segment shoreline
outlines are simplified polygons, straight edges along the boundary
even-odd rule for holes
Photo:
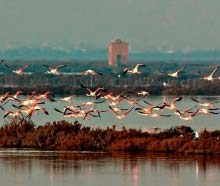
[[[163,89],[163,88],[159,86],[144,87],[130,87],[132,86],[124,87],[117,87],[113,86],[106,89],[109,89],[107,90],[115,94],[118,94],[124,91],[128,90],[132,92],[136,92],[144,90],[146,90],[150,92],[150,96],[179,96],[220,96],[220,90],[217,89],[219,88],[213,87],[210,89],[207,88],[208,91],[201,91],[201,89],[193,89],[187,88],[189,89],[178,87],[174,87]],[[53,92],[52,93],[56,96],[61,96],[59,97],[65,96],[69,96],[73,95],[80,96],[85,96],[86,92],[85,89],[81,88],[77,88],[69,86],[58,86],[54,87],[50,86],[38,86],[30,88],[31,87],[24,87],[20,86],[22,87],[1,87],[0,94],[4,94],[8,92],[12,94],[16,93],[19,90],[25,92],[27,96],[28,95],[32,93],[32,92],[36,90],[40,90],[39,93],[43,93],[47,91]],[[93,88],[95,87],[91,87],[89,88]]]
[[[48,123],[42,126],[35,126],[33,122],[29,121],[25,121],[21,124],[19,120],[12,120],[11,122],[1,127],[0,128],[0,150],[5,148],[38,150],[63,151],[79,151],[102,152],[131,152],[138,153],[142,152],[176,154],[191,154],[195,155],[199,154],[204,155],[220,155],[220,130],[210,131],[204,130],[199,132],[199,137],[195,139],[195,133],[191,128],[186,126],[174,127],[161,131],[156,131],[150,132],[133,129],[126,129],[124,126],[122,130],[116,130],[116,126],[108,127],[106,129],[83,127],[77,120],[73,123],[69,123],[63,120],[58,122]]]

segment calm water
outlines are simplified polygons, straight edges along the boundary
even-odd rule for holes
[[[191,185],[198,186],[215,186],[220,184],[220,157],[198,156],[186,156],[180,155],[172,156],[157,154],[117,154],[97,153],[81,152],[83,153],[71,152],[51,152],[12,150],[0,150],[0,175],[1,185],[8,186],[34,186],[45,185],[50,186],[85,185],[94,186],[101,185],[110,186],[114,185],[135,186],[143,185],[160,186],[187,186]]]
[[[210,115],[212,116],[204,115],[200,115],[195,117],[193,121],[185,121],[180,119],[175,115],[169,111],[164,112],[161,114],[172,114],[172,116],[167,118],[166,117],[156,118],[151,118],[144,116],[138,115],[136,111],[132,111],[125,120],[124,126],[128,128],[133,128],[140,129],[157,127],[164,128],[169,128],[175,126],[186,125],[190,126],[194,129],[199,130],[204,128],[211,129],[219,129],[220,125],[219,118],[220,120],[220,115]],[[59,108],[57,109],[63,110],[64,105],[68,104],[61,102],[57,102],[53,103],[49,102],[43,106],[49,111],[49,116],[45,115],[40,112],[32,117],[32,119],[36,125],[42,125],[48,122],[57,121],[65,119],[66,120],[72,122],[76,120],[76,118],[68,119],[64,118],[61,114],[54,111],[54,108]],[[85,121],[79,118],[78,120],[85,126],[90,126],[95,128],[98,127],[105,128],[108,126],[116,125],[120,129],[122,126],[119,120],[115,116],[112,112],[102,113],[101,119],[92,117],[89,121]],[[185,96],[182,101],[176,104],[177,108],[182,110],[193,107],[196,103],[191,100],[189,96]],[[86,101],[94,101],[94,99],[87,97],[78,96],[73,99],[73,103],[78,104],[82,103]],[[150,96],[146,99],[152,103],[158,104],[162,102],[163,98],[162,96]],[[196,97],[197,99],[205,101],[215,101],[220,100],[220,97],[212,96],[213,97],[204,96]],[[98,105],[97,108],[104,110],[109,109],[107,102]],[[0,123],[4,124],[9,119],[3,119],[2,117],[4,113],[0,111]],[[120,108],[130,108],[133,106],[126,104],[128,103],[123,102]],[[7,109],[13,109],[9,102]],[[166,101],[170,101],[173,97],[168,97]],[[215,106],[219,107],[220,103]],[[142,105],[147,105],[142,102]]]

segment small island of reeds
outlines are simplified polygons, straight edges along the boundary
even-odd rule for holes
[[[0,148],[24,148],[28,149],[51,150],[87,151],[103,152],[116,151],[143,152],[155,152],[172,153],[195,154],[220,154],[220,130],[210,131],[204,130],[199,132],[199,137],[195,139],[195,133],[189,126],[183,126],[175,127],[165,130],[150,132],[146,130],[127,129],[124,127],[120,130],[116,130],[116,126],[108,127],[106,129],[94,128],[83,126],[77,121],[73,123],[69,123],[65,121],[60,121],[46,124],[42,126],[35,126],[32,121],[24,121],[21,123],[17,120],[13,120],[0,128]]]

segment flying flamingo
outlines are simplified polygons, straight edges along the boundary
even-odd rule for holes
[[[48,68],[48,69],[47,73],[50,74],[59,75],[60,73],[59,69],[68,65],[58,65],[54,67],[51,67],[47,65],[42,65],[44,66]]]
[[[131,91],[131,92],[130,91],[126,93],[131,93],[136,95],[141,96],[145,96],[143,97],[150,95],[150,93],[146,91],[142,90],[142,91],[135,92]]]
[[[184,115],[187,113],[193,113],[192,110],[198,106],[196,104],[195,106],[189,109],[184,109],[186,110],[180,111],[180,110],[175,108],[173,111],[174,113],[175,114],[179,116]]]
[[[215,79],[213,77],[215,73],[216,73],[220,66],[219,66],[215,68],[210,74],[203,77],[202,79],[210,81],[213,81]]]
[[[14,73],[21,76],[22,75],[24,74],[25,69],[29,67],[29,65],[25,65],[20,68],[16,70],[9,66],[10,65],[4,64],[5,66],[6,67],[12,71]]]
[[[113,93],[109,93],[104,95],[101,93],[96,97],[99,98],[101,98],[99,97],[106,99],[108,101],[111,106],[118,106],[124,98],[124,96],[122,96],[126,93],[124,91],[122,92],[116,96],[113,95]]]
[[[10,98],[10,93],[8,92],[0,96],[0,102],[3,103],[9,96]]]
[[[200,101],[194,98],[190,98],[194,101],[197,102],[200,106],[209,107],[213,107],[214,105],[215,104],[220,102],[220,101],[210,102],[206,102]]]
[[[168,73],[167,75],[174,78],[178,78],[179,77],[179,73],[184,70],[185,67],[183,67],[174,72]],[[164,74],[166,73],[162,72],[160,72]]]
[[[146,91],[139,91],[138,90],[137,95],[147,96],[151,94],[150,93]]]
[[[64,97],[59,99],[59,101],[61,101],[71,103],[72,102],[72,98],[75,96],[67,96],[69,97]]]
[[[104,88],[98,88],[93,91],[94,90],[88,89],[90,88],[83,86],[85,85],[80,84],[82,88],[86,89],[89,93],[86,94],[86,96],[91,97],[96,97],[96,99],[99,92],[100,91],[105,91]]]
[[[139,103],[139,101],[142,99],[133,99],[123,96],[125,100],[126,100],[128,104],[132,105],[136,105],[141,106]]]
[[[136,64],[136,65],[133,69],[125,68],[123,71],[124,74],[128,73],[131,74],[141,74],[141,72],[137,69],[140,69],[138,68],[142,66],[143,67],[147,66],[143,64]]]
[[[94,70],[89,69],[89,70],[84,71],[79,74],[81,75],[104,75],[102,73],[94,71]]]
[[[79,108],[86,106],[95,106],[96,105],[104,102],[104,100],[102,101],[90,101],[82,103],[76,106],[77,107],[81,107]]]
[[[38,102],[41,100],[39,99],[34,98],[35,93],[33,91],[32,94],[26,98],[26,99],[19,102],[20,104],[19,103],[19,108],[32,105],[39,104],[43,104],[46,102]]]
[[[133,109],[135,107],[133,107],[129,110],[123,113],[119,112],[116,112],[110,105],[109,107],[113,113],[115,113],[117,118],[120,120],[122,125],[123,125],[125,118]]]
[[[175,107],[176,102],[183,100],[182,99],[182,97],[177,97],[173,99],[172,100],[170,104],[167,104],[165,100],[165,96],[164,98],[164,102],[161,104],[166,106],[164,107],[171,110],[175,110],[176,109],[176,105]]]
[[[160,106],[156,106],[152,105],[152,106],[147,107],[149,108],[142,108],[144,107],[140,108],[138,108],[134,109],[138,112],[138,114],[146,116],[154,117],[158,117],[162,116],[165,117],[169,117],[172,115],[164,115],[156,113],[153,113],[154,108],[156,110],[161,110],[166,106],[164,105]]]
[[[22,113],[21,110],[19,110],[15,112],[14,112],[10,110],[6,111],[3,117],[4,118],[8,117],[17,118],[21,118],[19,117],[24,115]]]
[[[25,93],[21,91],[17,91],[14,95],[9,95],[8,98],[10,100],[20,102],[20,100],[18,98],[19,94],[20,95]]]
[[[100,111],[94,108],[91,108],[87,110],[81,110],[74,107],[74,108],[69,107],[65,107],[64,111],[60,111],[59,109],[55,108],[54,107],[55,111],[62,113],[64,117],[69,117],[67,118],[76,117],[80,117],[84,119],[82,120],[86,120],[88,117],[90,115],[94,117],[100,117],[100,113],[103,112],[107,112],[105,111]],[[91,114],[94,112],[95,112],[99,115],[98,116]]]
[[[67,108],[64,109],[64,111],[62,111],[56,108],[53,109],[58,112],[63,114],[63,117],[69,118],[78,117],[77,115],[78,114],[73,112],[69,113],[66,113]]]
[[[111,107],[111,110],[115,112],[126,111],[130,109],[124,109],[116,107]]]
[[[65,106],[62,112],[61,110],[60,110],[56,108],[53,109],[58,112],[63,114],[63,116],[68,115],[68,117],[72,117],[70,115],[71,113],[73,118],[73,116],[76,117],[76,113],[77,115],[80,111],[80,108],[79,108],[72,106]]]
[[[52,94],[50,91],[48,91],[42,94],[39,94],[35,96],[35,100],[48,100],[52,102],[55,102],[55,100],[51,98]]]
[[[20,110],[25,113],[26,113],[26,115],[25,120],[26,118],[30,119],[31,118],[33,113],[37,111],[42,110],[46,115],[50,115],[49,114],[45,108],[38,105],[38,103],[35,104],[31,106],[24,106],[27,108],[25,109]]]
[[[179,112],[179,118],[186,121],[190,121],[193,120],[194,117],[198,114],[199,110],[198,108],[196,111],[188,115],[182,114],[183,113]],[[179,111],[177,110],[176,110],[177,112]]]
[[[219,112],[217,113],[218,112],[213,112],[213,110],[219,110],[219,108],[213,108],[215,109],[209,108],[211,109],[203,108],[199,108],[198,114],[206,114],[210,115],[213,114],[219,114]]]

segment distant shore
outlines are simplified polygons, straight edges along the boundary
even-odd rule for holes
[[[11,122],[5,125],[0,128],[0,148],[22,148],[44,150],[58,150],[81,151],[92,151],[96,152],[103,151],[110,152],[114,151],[133,152],[159,152],[177,154],[175,153],[188,154],[203,154],[220,155],[220,130],[210,131],[203,130],[199,132],[199,137],[195,136],[195,132],[189,127],[183,126],[172,128],[166,130],[150,129],[152,130],[147,129],[144,131],[133,129],[126,129],[125,127],[121,130],[116,130],[116,126],[109,127],[102,129],[99,128],[95,129],[88,127],[84,127],[76,121],[72,124],[65,121],[62,121],[50,123],[46,123],[45,125],[36,127],[31,121],[24,121],[21,125],[20,121],[12,120]]]
[[[200,88],[188,88],[178,87],[163,88],[159,86],[141,87],[134,87],[136,86],[130,87],[118,87],[110,86],[106,88],[108,92],[111,92],[115,94],[128,91],[129,89],[129,92],[136,92],[144,90],[147,90],[150,94],[150,96],[171,95],[178,95],[182,96],[186,95],[196,95],[201,96],[199,95],[212,96],[216,96],[220,95],[220,88],[217,82],[216,84],[212,86],[208,85]],[[16,93],[16,91],[20,90],[26,93],[27,95],[32,93],[34,91],[38,90],[38,93],[43,93],[47,91],[50,91],[53,95],[60,96],[67,96],[74,95],[85,96],[86,92],[87,91],[83,88],[77,88],[65,86],[43,86],[23,87],[25,86],[17,87],[0,87],[1,88],[0,93],[1,95],[7,92],[9,92],[12,94]],[[95,89],[95,87],[90,87],[91,89]]]

